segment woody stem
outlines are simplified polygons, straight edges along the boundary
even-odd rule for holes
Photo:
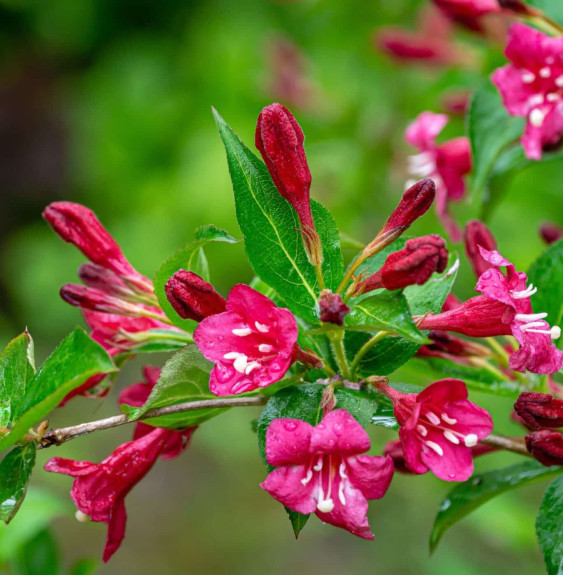
[[[531,457],[530,453],[527,449],[523,438],[515,438],[497,435],[489,435],[486,439],[482,439],[481,443],[489,445]]]
[[[138,420],[144,420],[161,416],[210,408],[224,408],[240,406],[257,406],[264,405],[268,400],[266,396],[259,395],[250,397],[234,397],[188,402],[147,410]],[[40,449],[62,444],[67,441],[99,430],[108,429],[132,422],[127,415],[123,414],[64,428],[54,429],[47,432],[38,443],[37,448]]]

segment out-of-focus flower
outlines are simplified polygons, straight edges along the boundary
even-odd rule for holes
[[[447,18],[465,27],[474,31],[482,31],[482,18],[487,15],[502,12],[497,0],[432,0],[435,6],[437,6]]]
[[[362,455],[370,448],[370,438],[357,421],[345,409],[338,409],[328,413],[316,427],[298,419],[275,419],[268,428],[266,435],[266,458],[269,464],[276,467],[260,486],[288,508],[303,514],[314,513],[324,522],[343,528],[364,539],[373,539],[367,519],[368,499],[381,499],[389,487],[393,474],[393,463],[390,457]]]
[[[559,146],[563,136],[563,60],[561,56],[563,49],[563,37],[551,37],[520,23],[511,25],[505,54],[510,64],[496,70],[491,78],[500,91],[506,108],[511,115],[525,117],[527,121],[522,143],[526,156],[531,159],[540,160],[542,156],[542,151]]]
[[[478,220],[472,220],[466,224],[464,232],[464,240],[466,253],[476,277],[480,277],[484,272],[493,266],[481,256],[479,246],[487,250],[495,250],[497,246],[496,240],[487,226],[482,222]]]
[[[563,228],[553,223],[548,222],[541,225],[540,230],[540,234],[543,240],[548,244],[554,243],[563,237]]]

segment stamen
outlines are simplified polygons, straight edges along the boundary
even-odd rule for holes
[[[320,456],[315,466],[313,466],[313,470],[318,472],[319,470],[320,472],[323,467],[323,458],[324,457]]]
[[[434,451],[440,456],[443,456],[443,450],[441,446],[436,443],[432,441],[425,441],[426,445]]]
[[[478,436],[474,434],[467,434],[469,435],[465,436],[464,442],[466,447],[471,447],[476,446],[479,440]]]
[[[241,355],[241,356],[235,359],[233,363],[233,365],[234,369],[240,373],[245,373],[245,371],[247,367],[248,360],[247,356],[243,355]]]
[[[546,100],[551,103],[555,102],[560,99],[561,96],[557,93],[555,92],[551,92],[553,93],[548,93],[546,96]]]
[[[544,321],[532,321],[534,322],[529,322],[521,325],[520,328],[523,331],[527,331],[532,328],[546,327],[546,322]]]
[[[550,335],[551,339],[556,340],[561,336],[561,328],[558,326],[553,326],[548,330],[544,330],[531,328],[525,329],[521,326],[521,330],[527,333],[540,333]]]
[[[249,374],[255,369],[261,366],[261,364],[260,363],[256,361],[251,361],[246,367],[245,372],[247,375]]]
[[[268,325],[262,324],[257,321],[255,321],[255,326],[257,330],[263,333],[268,333],[270,329]]]
[[[303,485],[307,485],[310,480],[312,479],[313,475],[313,470],[311,469],[310,468],[307,472],[306,477],[300,480]]]
[[[258,347],[259,351],[262,353],[268,353],[272,351],[273,351],[274,347],[272,345],[266,344],[260,344]]]
[[[317,504],[317,509],[322,513],[330,513],[334,508],[334,503],[332,499],[330,498],[325,499],[327,500],[320,500]]]
[[[343,506],[347,504],[344,496],[344,489],[345,485],[344,480],[348,478],[346,471],[346,466],[344,462],[342,462],[339,467],[339,474],[341,478],[341,481],[339,486],[338,495],[339,500]]]
[[[245,335],[249,335],[253,332],[252,331],[249,327],[240,327],[242,328],[237,328],[233,329],[233,333],[234,335],[238,335],[240,337],[244,337]]]
[[[555,80],[556,87],[563,88],[563,75],[559,75]]]
[[[530,72],[526,72],[522,74],[521,78],[524,83],[528,84],[534,82],[535,78],[536,78],[534,73]]]
[[[516,314],[514,318],[518,321],[528,322],[532,322],[543,319],[548,315],[547,313],[543,312],[544,313],[528,314]]]
[[[537,288],[532,285],[534,284],[530,284],[526,289],[527,290],[517,291],[512,291],[512,297],[515,299],[520,299],[529,297],[537,292]]]
[[[443,432],[444,437],[449,441],[454,444],[459,444],[460,442],[458,438],[452,431],[448,430],[447,430]]]
[[[529,116],[529,120],[530,122],[533,126],[538,128],[542,126],[544,121],[545,115],[545,113],[541,110],[537,108],[535,108],[530,112]]]
[[[540,69],[539,72],[540,77],[545,78],[549,78],[551,75],[551,69],[548,67],[544,67]]]
[[[237,359],[237,358],[245,356],[239,352],[236,352],[232,351],[234,352],[229,352],[223,356],[225,360],[226,359]]]
[[[457,420],[453,418],[450,418],[447,413],[442,413],[441,416],[442,420],[447,423],[451,425],[453,425],[457,423]]]
[[[424,437],[428,434],[428,432],[426,428],[423,425],[419,424],[416,427],[419,433]]]
[[[431,423],[435,425],[439,425],[440,424],[440,420],[438,416],[432,412],[431,411],[427,411],[425,415],[426,415],[426,417],[430,422]]]

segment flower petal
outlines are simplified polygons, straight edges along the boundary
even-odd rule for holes
[[[421,443],[421,448],[420,459],[438,478],[447,481],[466,481],[472,474],[474,469],[471,449],[462,444],[456,445],[447,440],[438,432],[429,432],[428,436]],[[427,444],[431,441],[438,446],[441,451],[441,454]]]
[[[466,400],[468,396],[467,387],[463,381],[456,379],[444,379],[435,382],[428,386],[421,392],[417,396],[417,403],[427,403],[438,406],[447,404],[453,401]]]
[[[328,454],[332,453],[344,456],[366,452],[370,447],[370,440],[367,433],[350,413],[344,409],[337,409],[326,414],[323,419],[314,429],[311,438],[311,452]]]
[[[127,517],[124,500],[123,498],[119,498],[116,502],[111,512],[108,525],[108,529],[106,541],[103,553],[103,560],[105,564],[112,556],[120,546],[124,538],[125,534],[126,523]]]
[[[391,482],[394,471],[393,461],[390,457],[362,455],[349,457],[345,460],[346,466],[346,471],[349,480],[355,488],[359,489],[366,498],[370,500],[382,498],[387,491]]]
[[[275,467],[285,465],[306,463],[311,457],[310,447],[313,428],[309,423],[299,419],[280,418],[272,421],[268,427],[266,434],[266,444],[265,446],[266,458],[269,464]]]
[[[310,481],[305,484],[303,482],[307,475],[307,465],[300,465],[294,466],[286,465],[278,468],[269,473],[266,479],[260,486],[273,497],[285,506],[294,511],[305,514],[312,513],[316,508],[316,503],[315,494],[317,487],[313,481]]]
[[[436,114],[428,111],[420,114],[413,123],[408,126],[405,136],[408,143],[416,147],[421,151],[435,150],[435,140],[437,136],[443,129],[448,122],[448,117],[443,114]]]

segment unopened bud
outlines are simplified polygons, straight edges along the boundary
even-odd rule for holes
[[[118,275],[112,271],[94,263],[87,262],[81,265],[78,271],[79,277],[83,283],[89,287],[104,291],[112,295],[120,296],[127,295],[131,295],[131,291]]]
[[[70,202],[54,202],[45,209],[43,216],[57,234],[65,241],[73,244],[84,253],[84,255],[94,263],[111,270],[119,275],[128,275],[135,276],[139,275],[124,256],[119,246],[100,222],[92,211],[82,205]]]
[[[319,302],[320,321],[343,326],[345,316],[349,313],[350,309],[342,300],[340,294],[334,294],[329,290],[324,290],[320,293]]]
[[[380,288],[391,290],[401,289],[410,285],[422,285],[429,279],[434,272],[442,272],[446,267],[448,259],[448,253],[443,239],[437,235],[429,235],[408,240],[402,250],[393,253],[388,256],[382,268],[358,285],[358,291],[368,292]]]
[[[461,306],[462,302],[454,295],[451,292],[446,298],[445,302],[442,306],[442,311],[444,312],[452,310],[457,308]]]
[[[552,223],[543,223],[540,228],[540,233],[543,240],[548,244],[554,243],[563,237],[563,229],[556,224]]]
[[[474,272],[477,277],[493,266],[482,257],[478,246],[490,251],[496,250],[497,246],[496,240],[487,226],[482,222],[478,220],[471,220],[466,226],[464,232],[464,237],[465,249],[469,260]]]
[[[422,346],[436,351],[440,351],[448,354],[451,356],[465,357],[478,356],[486,357],[491,354],[488,348],[454,336],[442,331],[431,331],[428,336],[433,343],[426,346]]]
[[[557,431],[547,430],[541,430],[532,432],[526,436],[526,444],[528,451],[532,453],[533,457],[545,466],[563,465],[563,435]]]
[[[142,315],[146,315],[141,307],[124,301],[103,291],[77,284],[66,284],[61,287],[60,294],[63,300],[71,305],[92,311],[136,317]]]
[[[549,394],[529,392],[525,392],[520,394],[514,406],[516,412],[526,423],[530,427],[534,429],[539,429],[544,427],[553,428],[563,427],[563,400],[554,398]]]
[[[226,301],[221,295],[217,293],[212,285],[193,272],[181,269],[174,274],[167,282],[165,288],[166,295],[168,300],[180,317],[184,319],[191,319],[199,322],[209,316],[224,312],[226,309]]]

